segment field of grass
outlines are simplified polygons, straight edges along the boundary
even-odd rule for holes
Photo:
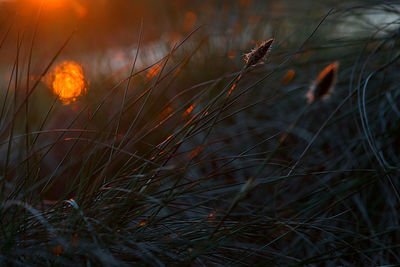
[[[264,1],[258,0],[220,1],[215,0],[195,1],[89,1],[49,1],[17,0],[0,4],[0,61],[0,266],[7,266],[397,266],[400,262],[400,7],[395,1]],[[271,47],[265,55],[260,49],[266,40],[271,40]],[[255,49],[246,62],[245,55]],[[250,62],[258,52],[257,62]]]

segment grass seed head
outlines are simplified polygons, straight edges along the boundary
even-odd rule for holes
[[[254,49],[249,53],[245,55],[246,67],[247,68],[251,66],[256,65],[260,60],[264,58],[270,49],[274,39],[269,39],[269,40],[262,42],[258,47]]]
[[[312,83],[308,92],[307,93],[307,102],[310,103],[316,101],[327,99],[333,91],[337,76],[339,64],[338,62],[333,62],[324,68],[319,74],[316,80]]]

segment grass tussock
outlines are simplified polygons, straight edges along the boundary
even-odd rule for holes
[[[89,65],[83,56],[73,64],[85,78],[78,81],[85,89],[77,94],[70,86],[70,91],[52,91],[50,87],[76,75],[67,71],[64,54],[74,35],[65,38],[54,51],[40,58],[34,55],[40,41],[35,24],[23,33],[14,28],[2,30],[1,53],[12,51],[10,62],[1,66],[6,78],[1,81],[0,106],[0,266],[70,266],[181,265],[196,266],[225,265],[230,266],[253,265],[315,266],[388,265],[400,262],[399,170],[400,146],[399,33],[400,7],[384,2],[346,6],[331,10],[324,6],[307,16],[301,8],[285,11],[292,16],[259,17],[249,16],[246,31],[238,28],[245,15],[237,17],[239,25],[234,32],[215,33],[219,25],[193,28],[197,17],[191,12],[191,29],[176,42],[160,40],[156,47],[163,55],[154,61],[148,54],[150,43],[144,41],[146,33],[145,22],[140,28],[127,64],[112,73],[100,68],[100,63]],[[388,23],[372,23],[370,15],[388,14],[397,18]],[[253,45],[247,36],[256,40],[269,39],[246,56],[244,64],[241,55]],[[345,34],[350,22],[356,34]],[[46,82],[48,75],[60,81]],[[247,1],[239,1],[242,10]]]

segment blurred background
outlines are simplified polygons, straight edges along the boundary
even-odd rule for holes
[[[197,1],[175,0],[168,1],[156,0],[143,1],[129,0],[5,0],[0,2],[0,32],[4,38],[1,42],[0,83],[7,86],[18,49],[20,61],[26,61],[32,49],[30,72],[32,80],[38,79],[47,65],[68,38],[72,38],[57,57],[56,64],[66,60],[78,62],[82,67],[89,86],[86,92],[109,79],[117,80],[127,76],[136,53],[141,24],[143,21],[143,30],[141,47],[136,67],[140,69],[151,66],[168,54],[170,50],[196,29],[178,52],[182,55],[198,50],[188,65],[200,66],[203,70],[191,76],[197,82],[216,77],[238,69],[243,65],[243,56],[262,41],[274,37],[277,41],[274,47],[289,50],[294,46],[299,46],[312,31],[320,19],[333,7],[342,12],[328,25],[324,25],[316,41],[331,39],[341,40],[369,35],[372,25],[381,25],[395,20],[397,15],[388,9],[367,9],[380,3],[380,1],[348,1],[341,3],[329,0],[321,1],[304,0],[300,1],[283,1],[237,0],[233,1],[213,0]],[[364,6],[355,12],[354,7],[360,4]],[[196,71],[190,66],[187,71]],[[396,26],[392,24],[387,30]],[[212,75],[207,71],[212,69]]]
[[[260,42],[273,36],[283,45],[309,33],[315,25],[315,20],[321,17],[332,7],[343,10],[356,5],[358,1],[347,1],[343,3],[328,0],[322,1],[303,0],[299,1],[283,1],[237,0],[233,1],[213,0],[197,1],[175,0],[168,1],[156,0],[143,1],[131,0],[4,0],[0,2],[0,30],[3,35],[11,28],[10,37],[2,44],[3,48],[0,52],[3,67],[15,58],[16,36],[20,35],[22,39],[31,40],[32,33],[36,31],[36,43],[33,56],[33,66],[39,66],[52,56],[71,33],[76,30],[71,41],[63,51],[60,59],[78,60],[87,65],[91,72],[116,72],[122,67],[131,62],[136,49],[140,26],[143,20],[143,43],[147,47],[140,52],[140,66],[152,64],[170,50],[173,44],[181,40],[197,27],[203,26],[190,40],[192,41],[207,36],[214,63],[219,63],[231,66],[240,65],[244,53]],[[352,21],[357,16],[368,17],[368,21],[377,25],[394,20],[389,11],[381,10],[379,15],[376,11],[369,18],[367,10],[364,14],[356,13],[342,19],[339,17],[335,23],[329,27],[329,35],[344,37],[361,31],[365,25]],[[380,1],[359,1],[364,7],[377,5]],[[25,41],[23,45],[27,51],[30,41]]]
[[[206,36],[214,63],[219,63],[231,66],[240,66],[243,54],[260,42],[273,36],[280,41],[280,45],[286,45],[309,33],[315,26],[315,20],[326,14],[329,9],[334,7],[341,11],[356,5],[358,1],[347,1],[343,3],[328,0],[322,1],[303,0],[299,1],[283,1],[237,0],[233,1],[213,0],[197,1],[175,0],[168,1],[158,0],[141,1],[133,0],[4,0],[0,2],[0,30],[3,35],[10,30],[10,37],[2,43],[3,48],[0,52],[3,67],[15,58],[16,37],[19,33],[21,40],[31,40],[33,32],[37,33],[33,56],[33,66],[39,66],[52,56],[71,33],[76,30],[71,41],[63,51],[59,59],[77,60],[86,65],[91,72],[116,72],[133,60],[138,39],[140,26],[143,20],[143,43],[146,49],[141,49],[139,66],[150,65],[170,51],[172,46],[198,27],[202,28],[189,40],[193,42]],[[395,16],[389,11],[382,10],[371,14],[358,12],[348,16],[336,18],[335,24],[326,29],[330,37],[336,36],[342,38],[366,30],[360,21],[354,23],[356,16],[364,16],[367,20],[363,22],[378,25],[392,21]],[[373,6],[381,1],[359,1],[364,7]],[[24,41],[21,52],[28,50],[31,41]]]

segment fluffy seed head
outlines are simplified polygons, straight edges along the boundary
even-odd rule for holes
[[[249,53],[245,55],[246,67],[247,68],[251,66],[255,65],[263,58],[264,58],[270,49],[271,46],[274,40],[275,39],[269,39],[269,40],[262,42],[258,47],[254,49]]]
[[[307,93],[307,102],[310,103],[314,101],[323,100],[329,97],[333,90],[336,82],[339,64],[338,62],[333,62],[324,68],[319,74],[316,80],[312,83],[308,92]]]

